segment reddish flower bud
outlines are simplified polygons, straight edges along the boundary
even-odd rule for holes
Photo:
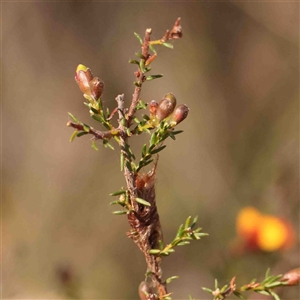
[[[157,109],[156,114],[157,119],[160,121],[168,117],[173,111],[176,105],[176,100],[175,96],[171,93],[167,93],[169,94],[165,95],[158,105]]]
[[[182,28],[180,24],[180,18],[178,18],[177,21],[176,21],[174,26],[170,33],[170,38],[172,39],[176,39],[181,38],[183,34],[182,32]]]
[[[142,281],[139,286],[138,290],[139,294],[141,300],[145,300],[149,299],[148,296],[152,292],[152,288],[149,283],[145,282],[147,281]]]
[[[88,83],[90,84],[90,88],[91,96],[96,100],[97,100],[102,96],[104,87],[104,82],[97,77],[95,77]]]
[[[291,270],[283,275],[281,279],[281,281],[283,281],[289,286],[299,285],[300,281],[300,268],[296,268],[296,269]]]
[[[150,117],[154,117],[156,114],[157,109],[158,105],[158,103],[154,100],[152,100],[149,105]]]
[[[181,38],[183,34],[182,29],[182,27],[180,26],[175,26],[170,33],[171,40],[172,39],[176,39]]]
[[[75,77],[75,79],[76,81],[79,86],[80,90],[85,94],[90,95],[91,93],[89,82],[93,79],[93,75],[90,69],[85,66],[81,64],[79,65],[78,66],[76,70]]]
[[[174,126],[178,124],[184,120],[187,116],[188,115],[189,109],[185,104],[181,104],[176,107],[169,120],[170,124],[174,123]]]

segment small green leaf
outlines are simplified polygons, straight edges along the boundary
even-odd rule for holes
[[[253,290],[256,292],[263,295],[269,296],[271,294],[269,292],[262,290]]]
[[[94,114],[98,114],[99,113],[95,108],[91,106],[90,109]]]
[[[92,115],[92,118],[97,121],[103,124],[104,122],[103,118],[99,115]]]
[[[151,136],[150,140],[150,144],[151,146],[150,145],[149,151],[150,149],[152,146],[152,145],[156,145],[157,139],[157,132],[154,132]]]
[[[77,137],[80,137],[84,135],[88,134],[88,132],[83,131],[78,133],[77,132]]]
[[[157,53],[153,45],[149,44],[149,48],[154,54],[158,54]]]
[[[219,280],[215,279],[215,283],[214,286],[216,290],[218,287],[218,281]]]
[[[126,131],[126,133],[128,137],[132,136],[132,134],[130,128],[127,128]]]
[[[177,131],[172,131],[172,134],[175,135],[179,134],[183,132],[183,130],[179,130]]]
[[[133,119],[135,123],[140,124],[140,120],[136,117]]]
[[[273,288],[279,286],[283,285],[282,284],[281,282],[275,281],[277,282],[270,283],[265,285],[266,288]]]
[[[144,121],[149,121],[150,119],[151,118],[147,115],[143,114],[142,116]]]
[[[151,249],[150,251],[149,249],[149,254],[154,254],[152,255],[159,254],[160,254],[161,251],[158,249]]]
[[[228,286],[227,284],[225,285],[220,289],[220,293],[223,293],[226,289]]]
[[[174,47],[174,45],[170,43],[164,42],[166,43],[162,43],[162,45],[168,48],[173,49]]]
[[[202,291],[203,289],[204,291],[209,293],[212,294],[213,292],[214,291],[210,289],[205,287],[202,287]]]
[[[137,202],[143,205],[147,206],[151,206],[151,204],[147,201],[141,198],[137,198],[139,197],[135,198],[136,202]]]
[[[159,74],[155,75],[151,75],[146,77],[147,82],[148,81],[159,78],[163,77],[163,74]]]
[[[194,234],[197,238],[198,236],[200,240],[201,237],[208,236],[210,235],[207,233],[195,233]]]
[[[196,225],[198,218],[198,216],[196,216],[193,220],[193,221],[190,227],[191,227],[192,230],[195,225]]]
[[[175,135],[171,132],[169,132],[169,136],[174,140],[176,140]]]
[[[142,55],[143,54],[138,52],[134,54],[136,55],[136,56],[142,59],[144,59],[146,58]]]
[[[171,276],[173,277],[168,277],[170,278],[166,279],[166,283],[168,284],[172,282],[174,279],[178,279],[180,277],[178,276]]]
[[[275,300],[281,300],[279,296],[280,295],[277,295],[274,291],[270,291],[270,293],[273,297]]]
[[[70,142],[74,142],[73,141],[77,135],[78,134],[78,130],[75,130],[72,134],[70,138]]]
[[[79,123],[78,119],[73,116],[69,111],[68,114],[74,122]]]
[[[126,160],[126,163],[125,163],[128,170],[131,172],[133,171],[132,167],[129,161]]]
[[[91,146],[94,150],[98,151],[98,149],[95,143],[95,141],[92,141],[92,145]]]
[[[136,110],[144,109],[148,106],[146,105],[148,104],[144,103],[141,99],[138,103],[136,108],[138,109]]]
[[[166,146],[167,145],[164,145],[160,147],[151,151],[151,154],[155,154],[163,150]]]
[[[183,228],[183,224],[181,224],[177,232],[175,239],[180,238],[183,234],[184,233]]]
[[[115,201],[113,201],[109,203],[111,205],[120,204],[121,202],[117,200]]]
[[[121,195],[126,193],[126,190],[120,189],[122,190],[109,194],[111,196],[116,196]]]
[[[270,269],[269,267],[266,271],[265,276],[265,278],[268,278],[270,275]]]
[[[139,65],[139,61],[137,60],[129,60],[130,65],[131,64],[135,64]]]
[[[147,146],[148,145],[144,144],[142,150],[142,156],[145,156],[147,151]]]
[[[90,127],[88,125],[84,124],[83,123],[83,127],[84,131],[88,133],[90,131]]]
[[[134,84],[135,86],[140,87],[142,86],[141,82],[139,81],[135,81]]]
[[[103,139],[103,143],[104,147],[106,147],[107,149],[107,147],[113,150],[114,150],[114,147],[109,143],[107,139]]]
[[[124,153],[122,152],[120,156],[120,163],[121,171],[123,171],[124,167]]]
[[[143,72],[141,73],[145,73],[146,72],[145,67],[145,63],[144,59],[141,59],[139,64],[140,70]]]
[[[177,245],[177,246],[181,246],[186,245],[191,243],[188,241],[181,241],[183,242],[179,242]]]
[[[113,211],[112,213],[115,215],[121,215],[128,214],[128,210],[122,210],[120,211]]]
[[[191,219],[191,216],[189,216],[186,220],[184,227],[184,229],[185,229],[189,228]]]
[[[146,166],[153,162],[153,159],[152,159],[148,161],[141,161],[139,164],[138,168],[136,170],[137,173],[141,168]]]
[[[161,241],[163,240],[160,240],[158,241],[160,250],[163,250],[164,246],[163,242]]]
[[[135,31],[134,34],[139,41],[141,45],[142,43],[143,45],[143,41],[139,34],[138,35]]]

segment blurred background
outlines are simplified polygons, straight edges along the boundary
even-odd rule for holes
[[[253,278],[262,279],[267,268],[275,275],[299,266],[299,3],[287,2],[186,3],[156,2],[85,3],[65,2],[7,2],[2,4],[2,242],[2,297],[8,299],[137,299],[137,287],[144,277],[145,263],[142,254],[125,233],[128,229],[126,217],[110,214],[116,208],[108,205],[113,199],[108,195],[126,184],[119,167],[119,152],[104,148],[99,144],[99,152],[92,150],[89,137],[85,136],[70,143],[69,138],[73,130],[66,127],[69,111],[84,122],[101,129],[96,122],[90,118],[81,93],[74,79],[75,69],[79,63],[86,65],[105,82],[104,102],[109,108],[115,108],[115,96],[123,92],[128,106],[132,95],[135,66],[127,63],[139,49],[139,44],[132,32],[143,34],[146,28],[153,28],[153,39],[161,38],[167,28],[171,29],[177,17],[182,17],[183,38],[174,42],[174,49],[158,48],[158,57],[152,66],[153,74],[164,73],[164,78],[145,83],[141,97],[146,103],[153,99],[159,100],[170,91],[176,95],[178,103],[186,103],[190,108],[189,117],[177,127],[185,131],[175,140],[166,141],[167,148],[160,156],[157,178],[157,198],[165,242],[171,241],[181,223],[190,215],[199,215],[199,224],[210,236],[185,247],[178,247],[175,253],[163,261],[164,278],[178,274],[179,279],[168,287],[174,294],[173,299],[187,299],[189,294],[198,299],[212,299],[200,289],[203,285],[212,288],[217,277],[221,286],[237,275],[237,285],[248,283]],[[262,213],[280,217],[291,224],[295,239],[288,249],[275,251],[254,251],[241,247],[243,238],[236,233],[236,218],[240,211],[247,206],[254,207]],[[299,299],[299,288],[277,289],[282,299]],[[130,139],[138,154],[147,136]],[[264,296],[251,294],[249,299],[260,299]]]

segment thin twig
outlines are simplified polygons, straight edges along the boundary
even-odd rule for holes
[[[93,135],[95,139],[101,139],[101,140],[105,139],[109,139],[113,137],[113,136],[117,136],[120,134],[118,133],[114,134],[110,131],[105,131],[103,132],[95,129],[91,127],[90,126],[88,133]],[[84,126],[80,124],[69,121],[67,124],[68,127],[71,127],[76,129],[80,131],[85,131]],[[115,129],[118,130],[119,132],[119,129]]]

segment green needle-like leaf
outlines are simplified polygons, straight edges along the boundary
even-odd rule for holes
[[[123,190],[122,188],[122,190],[109,194],[111,196],[116,196],[121,195],[126,193],[126,190]]]
[[[161,251],[158,249],[151,249],[150,251],[149,249],[149,254],[154,254],[152,255],[160,254]]]
[[[139,40],[140,44],[143,44],[143,41],[139,34],[138,35],[135,31],[134,33],[135,37]]]
[[[116,215],[123,215],[128,213],[128,210],[122,210],[120,211],[113,211],[112,213]]]
[[[80,137],[84,135],[88,134],[88,132],[83,131],[78,133],[77,132],[77,137]]]
[[[143,205],[147,206],[151,206],[151,204],[147,201],[143,199],[137,197],[136,199],[135,197],[136,202],[137,202]]]
[[[79,123],[78,119],[73,116],[69,111],[68,114],[75,123]]]
[[[189,216],[186,220],[184,227],[184,229],[185,229],[189,228],[191,219],[191,216]]]
[[[147,146],[148,145],[144,144],[142,150],[142,156],[146,156],[145,155],[147,151]]]
[[[178,276],[171,276],[173,277],[168,277],[170,278],[166,279],[166,283],[168,284],[172,282],[174,279],[178,279],[180,277]]]
[[[163,150],[166,146],[167,145],[164,145],[160,147],[151,151],[151,154],[155,154]]]
[[[96,145],[94,140],[93,142],[92,140],[92,145],[91,146],[94,150],[98,151],[99,150]]]
[[[162,45],[168,48],[173,49],[174,47],[174,45],[170,43],[164,42],[166,43],[162,43]]]
[[[148,81],[159,78],[163,77],[163,74],[159,74],[155,75],[150,75],[146,77],[147,82]]]
[[[149,44],[149,48],[154,54],[158,54],[157,53],[153,45]]]
[[[211,294],[213,293],[213,290],[210,289],[205,287],[202,287],[202,291],[203,290]]]
[[[70,138],[70,142],[74,142],[73,141],[77,135],[78,134],[78,130],[75,130],[72,134]]]
[[[139,61],[137,60],[129,60],[130,65],[131,64],[135,64],[139,65]]]

